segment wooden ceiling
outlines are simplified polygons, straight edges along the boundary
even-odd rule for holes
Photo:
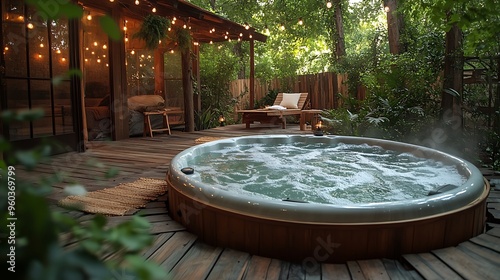
[[[135,0],[116,0],[112,2],[105,0],[81,0],[83,5],[90,5],[94,7],[105,7],[109,9],[115,9],[119,6],[124,12],[128,16],[140,19],[149,14],[153,14],[152,9],[156,8],[155,14],[168,17],[171,21],[175,18],[175,26],[183,27],[186,23],[186,28],[190,28],[191,34],[194,40],[200,43],[221,42],[232,40],[237,40],[248,41],[255,40],[265,42],[268,37],[258,32],[252,27],[246,27],[242,25],[224,18],[216,14],[200,8],[188,2],[180,0],[139,0],[139,5],[135,5]]]

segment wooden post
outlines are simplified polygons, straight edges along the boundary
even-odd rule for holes
[[[185,128],[185,132],[194,132],[195,127],[194,120],[194,103],[192,83],[191,76],[192,74],[190,49],[181,50],[182,77],[183,90],[184,94],[184,106]]]
[[[164,87],[164,56],[163,58],[164,51],[163,49],[157,48],[154,52],[154,64],[155,90],[155,94],[159,95],[165,98]]]
[[[254,108],[255,100],[255,65],[254,44],[254,39],[250,40],[250,83],[249,88],[250,86],[249,93],[249,104],[250,108]]]
[[[116,41],[110,40],[110,57],[109,57],[111,85],[111,102],[110,106],[112,123],[112,134],[113,140],[125,139],[129,138],[129,133],[127,95],[126,70],[124,61],[126,61],[124,40],[118,40]],[[113,9],[111,15],[116,22],[120,22],[122,21],[120,9]]]
[[[200,97],[201,90],[200,69],[200,61],[199,57],[200,53],[199,51],[200,49],[199,45],[194,45],[193,48],[194,57],[195,59],[192,64],[193,70],[193,74],[194,78],[196,81],[196,86],[197,94],[194,94],[193,99],[194,97],[194,110],[198,113],[201,109],[201,95]]]

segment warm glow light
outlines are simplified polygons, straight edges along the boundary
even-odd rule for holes
[[[89,59],[85,58],[85,62],[88,62],[88,60]]]
[[[106,67],[109,67],[109,65],[110,64],[106,63]]]
[[[285,28],[284,24],[281,24],[280,28],[282,31],[286,29]]]
[[[62,59],[61,57],[61,61],[65,62],[66,60],[67,59],[63,57]]]
[[[40,54],[38,54],[38,58],[42,58],[42,55]]]
[[[249,30],[250,27],[248,23],[245,23],[245,29],[248,30]]]
[[[151,59],[152,58],[151,55],[148,55],[148,59]]]
[[[239,36],[242,37],[243,37],[243,33],[240,33]]]
[[[171,27],[170,28],[169,26],[168,31],[171,31]]]
[[[185,25],[184,23],[183,28],[186,29],[187,27],[186,23]]]
[[[62,51],[58,48],[56,51],[57,54],[60,54],[61,52]]]
[[[41,42],[40,47],[43,48],[44,46],[43,42],[42,44]]]
[[[90,53],[93,55],[96,53],[93,51]]]
[[[125,25],[123,28],[124,31],[127,31],[127,27]]]
[[[253,38],[253,35],[251,34],[250,33],[249,38]]]
[[[104,54],[103,57],[104,58],[107,56]]]
[[[107,49],[107,45],[105,43],[102,47],[103,49]]]
[[[130,52],[133,56],[135,53],[135,51],[133,50]]]
[[[101,63],[101,59],[99,57],[97,60],[98,63]]]
[[[27,26],[28,29],[33,29],[34,27],[35,26],[31,23],[28,23]]]
[[[110,2],[114,2],[114,0],[109,0]]]
[[[88,47],[85,48],[87,52],[89,49]]]
[[[153,13],[157,13],[155,12],[157,11],[155,7],[153,7],[152,10]]]
[[[299,18],[298,23],[299,25],[303,25],[303,19],[301,18]]]
[[[135,5],[139,5],[140,4],[139,0],[136,0],[135,3]]]
[[[94,46],[98,46],[98,42],[96,41],[92,44],[94,44]]]
[[[331,8],[332,6],[332,2],[331,1],[327,1],[326,6],[327,8]]]
[[[92,15],[89,13],[91,12],[89,12],[86,18],[88,19],[86,20],[90,20],[88,21],[92,20]]]
[[[172,53],[173,55],[174,51],[173,48],[172,50],[171,48],[170,53]]]
[[[9,49],[7,46],[3,49],[6,51],[10,50]]]
[[[144,58],[146,56],[143,54],[142,53],[141,58]]]
[[[386,13],[389,13],[390,12],[390,8],[387,6],[385,6],[384,9]]]
[[[213,44],[213,43],[212,39],[209,43],[209,44]]]
[[[176,21],[177,20],[175,16],[173,17],[173,21]]]

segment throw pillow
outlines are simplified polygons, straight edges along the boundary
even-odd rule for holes
[[[297,109],[298,107],[298,102],[300,98],[301,93],[283,93],[283,98],[280,104],[280,106],[286,107],[288,109]]]

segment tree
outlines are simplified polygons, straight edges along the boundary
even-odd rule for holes
[[[404,23],[402,12],[398,8],[398,0],[384,0],[384,8],[387,14],[387,19],[388,35],[390,54],[399,54],[404,51],[404,47],[401,41],[401,34],[403,29]]]

